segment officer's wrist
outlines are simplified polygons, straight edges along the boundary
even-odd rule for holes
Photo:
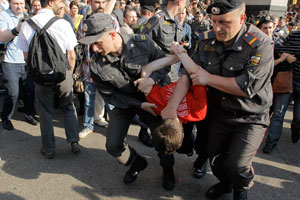
[[[19,35],[19,31],[17,31],[16,27],[12,29],[11,32],[14,36],[18,36]]]

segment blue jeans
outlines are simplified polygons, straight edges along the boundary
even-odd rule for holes
[[[23,86],[24,90],[24,95],[25,113],[28,115],[34,115],[35,113],[34,108],[34,104],[35,86],[33,80],[28,72],[28,69],[26,65],[21,63],[9,63],[3,62],[2,65],[4,84],[6,91],[6,92],[3,103],[3,108],[1,116],[2,121],[7,119],[11,119],[12,115],[13,115],[16,103],[18,98],[19,92],[19,81],[21,78]]]
[[[85,86],[85,96],[84,113],[84,120],[83,124],[85,128],[90,128],[88,129],[93,130],[94,126],[94,104],[96,93],[96,89],[95,84],[87,81],[84,82]]]
[[[274,146],[276,145],[280,138],[281,137],[283,124],[285,114],[287,110],[289,104],[292,98],[293,94],[287,93],[285,94],[274,94],[273,100],[273,104],[274,108],[271,118],[271,122],[269,127],[267,130],[267,134],[268,134],[267,138],[266,143],[271,144]]]

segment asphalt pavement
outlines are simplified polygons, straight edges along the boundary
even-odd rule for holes
[[[204,195],[207,189],[218,181],[208,169],[207,175],[201,179],[196,179],[192,176],[193,170],[192,164],[197,155],[190,157],[180,154],[175,154],[175,164],[174,168],[176,179],[175,189],[171,191],[164,190],[162,186],[162,171],[156,151],[152,148],[147,147],[140,143],[137,138],[139,126],[131,125],[127,140],[139,153],[145,156],[148,162],[148,167],[140,173],[136,181],[130,185],[126,185],[122,182],[123,176],[128,168],[121,165],[105,151],[106,128],[95,127],[95,132],[79,142],[82,147],[81,152],[77,155],[72,154],[70,145],[66,142],[64,130],[63,115],[60,110],[55,110],[54,120],[56,141],[56,155],[54,159],[48,160],[40,153],[41,147],[41,140],[39,126],[33,126],[25,122],[23,114],[16,112],[13,118],[12,122],[16,130],[12,131],[4,130],[0,123],[0,200],[85,200],[164,200],[168,199],[177,200],[199,200],[206,199]],[[270,155],[262,153],[263,142],[253,162],[253,166],[255,170],[255,185],[248,193],[248,200],[300,200],[300,142],[294,145],[291,141],[290,125],[292,117],[291,106],[285,117],[282,137],[278,145]],[[219,199],[232,199],[231,194]],[[82,116],[79,116],[80,130],[82,127]]]

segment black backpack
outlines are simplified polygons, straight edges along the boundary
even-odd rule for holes
[[[47,86],[51,86],[61,82],[65,80],[66,74],[66,70],[71,68],[66,55],[62,52],[61,48],[55,39],[46,31],[53,23],[59,19],[59,18],[55,16],[41,29],[34,23],[32,19],[27,19],[26,21],[36,32],[33,37],[30,43],[28,55],[27,64],[35,82],[40,85]]]

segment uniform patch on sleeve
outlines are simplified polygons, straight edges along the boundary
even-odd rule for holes
[[[261,54],[256,54],[255,56],[251,56],[249,60],[249,64],[254,66],[260,64],[262,56]]]
[[[149,29],[153,26],[152,25],[149,21],[146,26],[147,29]]]

